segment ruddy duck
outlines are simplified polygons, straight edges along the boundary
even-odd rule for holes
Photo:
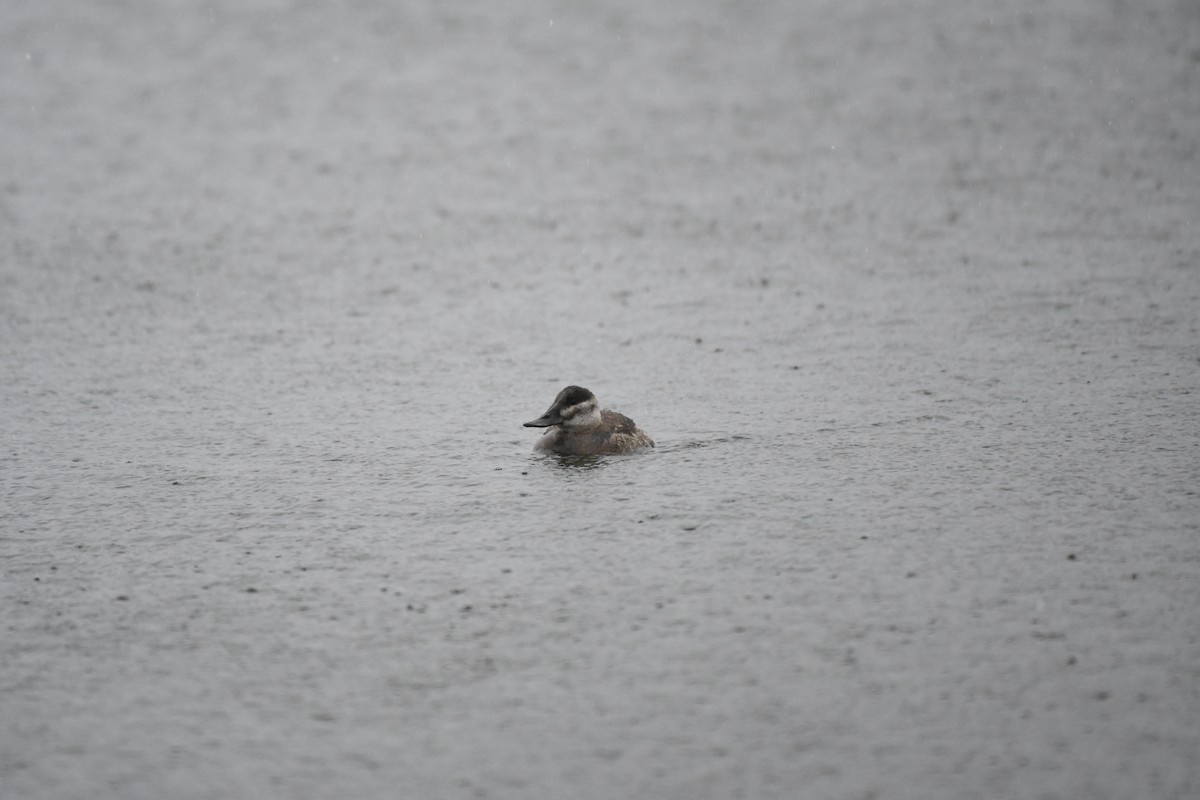
[[[595,395],[587,389],[573,385],[565,388],[558,394],[550,408],[538,419],[524,423],[525,427],[552,428],[535,443],[535,451],[547,450],[565,455],[588,455],[625,453],[644,447],[654,447],[654,441],[628,417],[610,410],[600,410]]]

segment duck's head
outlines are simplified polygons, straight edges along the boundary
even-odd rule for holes
[[[536,427],[541,428],[560,425],[566,428],[582,428],[599,424],[599,411],[597,399],[591,391],[579,386],[571,385],[559,392],[550,408],[540,418],[524,423],[524,427]]]

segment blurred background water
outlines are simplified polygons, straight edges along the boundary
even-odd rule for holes
[[[6,32],[2,311],[4,649],[0,776],[20,796],[423,796],[796,796],[929,797],[1186,795],[1195,782],[1197,547],[1197,335],[1196,26],[1190,7],[1164,2],[1139,10],[1066,2],[984,10],[932,2],[894,11],[870,4],[434,6],[363,4],[14,5]],[[583,461],[530,453],[536,433],[522,427],[571,382],[632,417],[659,443],[650,453]]]

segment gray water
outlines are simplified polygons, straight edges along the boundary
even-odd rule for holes
[[[116,9],[15,4],[5,41],[0,371],[2,409],[0,583],[6,615],[0,642],[0,797],[145,797],[1189,797],[1197,790],[1200,564],[1200,335],[1198,19],[1185,3],[1116,9],[1066,1],[986,10],[933,1],[905,11],[850,4],[462,7],[218,5]],[[523,428],[569,382],[585,385],[656,438],[651,452],[586,460],[530,453],[538,432]]]

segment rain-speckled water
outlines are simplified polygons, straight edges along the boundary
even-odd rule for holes
[[[0,405],[0,598],[0,798],[529,797],[1185,798],[1194,793],[1200,675],[1199,259],[1195,13],[1163,0],[1148,11],[1065,1],[992,10],[932,1],[898,12],[869,3],[589,5],[534,2],[453,10],[362,1],[342,10],[268,3],[68,11],[20,2],[2,39],[17,62],[0,80],[7,134],[0,202]],[[658,447],[622,457],[569,458],[531,453],[538,432],[522,427],[571,382],[636,420]]]

